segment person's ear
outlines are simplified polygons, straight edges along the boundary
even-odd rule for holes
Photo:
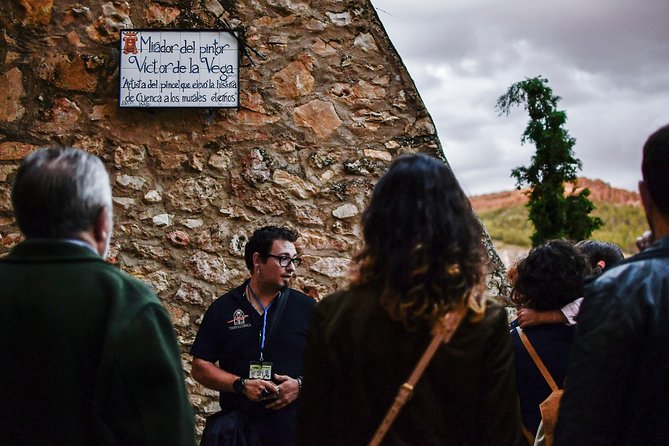
[[[107,206],[101,207],[101,209],[94,223],[93,230],[93,234],[95,241],[97,251],[102,256],[106,252],[113,225],[111,215],[111,211]]]
[[[640,180],[638,183],[638,187],[643,207],[644,207],[645,210],[650,203],[650,196],[649,196],[647,187],[644,181]]]
[[[652,232],[654,232],[654,222],[655,206],[647,186],[645,182],[642,179],[638,184],[642,205],[643,206],[647,221]]]
[[[254,252],[252,259],[253,259],[253,271],[257,273],[262,260],[262,257],[259,252]]]

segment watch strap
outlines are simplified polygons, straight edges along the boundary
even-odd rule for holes
[[[246,382],[246,378],[241,377],[239,378],[233,382],[233,391],[238,394],[242,394],[244,390]]]

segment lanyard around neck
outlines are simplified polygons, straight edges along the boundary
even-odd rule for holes
[[[251,295],[259,306],[263,309],[263,320],[262,329],[260,333],[260,359],[261,363],[264,360],[263,356],[266,339],[266,333],[267,319],[268,311],[274,302],[273,300],[267,307],[264,307],[262,303],[258,297],[252,289],[250,283],[249,283],[248,287]]]

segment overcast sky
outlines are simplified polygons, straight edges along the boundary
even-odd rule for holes
[[[547,78],[555,94],[563,97],[558,106],[567,112],[567,128],[576,141],[575,154],[583,163],[582,176],[601,179],[615,186],[636,191],[640,174],[641,146],[652,131],[669,122],[669,0],[562,0],[558,2],[537,0],[372,0],[391,39],[404,61],[434,121],[447,157],[466,192],[472,195],[513,189],[515,184],[509,173],[513,167],[529,164],[534,145],[520,145],[520,137],[529,118],[523,108],[514,108],[509,116],[498,116],[494,108],[497,99],[514,82],[539,75]]]

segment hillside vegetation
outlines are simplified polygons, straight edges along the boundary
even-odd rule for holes
[[[635,239],[648,228],[643,211],[640,207],[625,205],[612,205],[604,203],[595,203],[597,208],[592,214],[604,220],[605,226],[594,232],[591,238],[598,240],[616,243],[626,253],[636,252]],[[485,211],[478,214],[493,240],[522,247],[530,247],[530,238],[533,228],[527,217],[527,210],[524,205],[516,205],[512,207]]]
[[[604,220],[604,226],[592,234],[591,238],[616,243],[625,253],[633,253],[637,251],[635,243],[636,238],[648,228],[647,223],[637,194],[626,190],[616,189],[601,181],[597,180],[579,179],[579,186],[588,186],[592,192],[592,200],[597,208],[592,214]],[[523,191],[512,191],[471,197],[472,204],[488,231],[493,241],[527,248],[531,246],[530,239],[533,229],[528,219],[528,213],[525,206],[526,198]]]

